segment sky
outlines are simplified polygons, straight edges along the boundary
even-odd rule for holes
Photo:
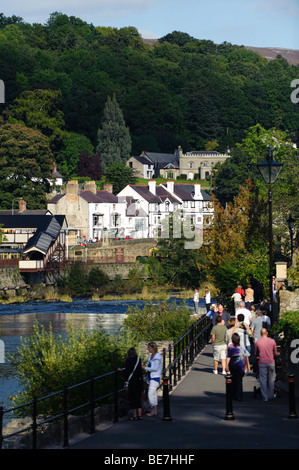
[[[174,31],[184,32],[197,39],[211,40],[216,43],[229,42],[233,44],[256,47],[273,47],[299,50],[299,0],[130,0],[1,0],[0,12],[7,16],[21,16],[25,22],[45,24],[51,13],[57,11],[71,16],[75,16],[95,26],[109,26],[119,28],[130,26],[136,27],[143,38],[158,38]]]

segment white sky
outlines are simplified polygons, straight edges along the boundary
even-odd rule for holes
[[[75,16],[95,26],[109,26],[119,28],[127,26],[135,26],[144,38],[158,38],[174,31],[184,32],[198,39],[205,39],[220,43],[226,41],[234,44],[259,47],[277,47],[291,49],[299,49],[299,0],[149,0],[11,0],[2,0],[0,10],[5,16],[15,15],[20,16],[28,23],[46,23],[51,13],[58,11],[69,16]]]

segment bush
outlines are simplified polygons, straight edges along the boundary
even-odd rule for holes
[[[69,324],[68,338],[57,335],[53,335],[51,325],[49,331],[45,331],[44,327],[36,322],[33,331],[33,335],[24,341],[16,354],[11,359],[17,371],[19,381],[24,391],[12,398],[15,406],[30,402],[34,396],[40,398],[62,389],[64,385],[70,386],[88,379],[92,376],[97,376],[113,370],[124,362],[127,348],[125,344],[105,333],[100,324],[98,329],[87,331],[83,326],[79,332],[75,333],[73,327]],[[57,413],[62,405],[61,397],[51,400],[51,405],[47,400],[39,405],[39,413]],[[69,405],[74,406],[79,403],[86,403],[86,389],[75,389],[71,395]],[[106,384],[108,390],[111,391],[111,384]],[[104,396],[105,387],[100,390]]]
[[[183,304],[179,308],[175,302],[172,303],[163,302],[159,303],[147,303],[142,310],[137,307],[129,309],[123,323],[123,333],[130,335],[134,342],[159,339],[157,340],[175,340],[184,334],[190,325],[190,310]]]
[[[279,320],[274,326],[272,330],[274,333],[279,334],[283,333],[283,337],[282,342],[286,346],[291,339],[299,338],[299,312],[293,311],[286,311],[283,315]]]

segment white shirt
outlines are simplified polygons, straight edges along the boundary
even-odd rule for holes
[[[205,294],[205,302],[206,304],[210,304],[210,292],[209,292]]]
[[[244,323],[245,323],[249,326],[251,322],[252,318],[252,315],[250,311],[244,307],[242,308],[238,308],[235,313],[236,317],[236,319],[239,314],[243,314],[244,316]]]

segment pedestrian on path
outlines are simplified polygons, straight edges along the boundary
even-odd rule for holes
[[[245,373],[248,374],[250,373],[250,360],[249,360],[251,353],[251,344],[250,339],[253,335],[248,325],[244,321],[244,314],[239,314],[236,321],[234,326],[227,330],[226,341],[228,345],[232,342],[232,334],[237,333],[240,337],[240,345],[244,352],[245,366]]]
[[[244,350],[240,344],[240,337],[237,332],[232,335],[232,343],[228,346],[227,353],[227,363],[226,365],[227,371],[230,371],[232,378],[232,397],[234,400],[241,401],[243,400],[243,379],[245,368]]]
[[[133,415],[130,418],[130,420],[142,420],[142,395],[144,387],[143,386],[143,381],[141,361],[134,347],[131,347],[128,352],[128,356],[125,362],[124,374],[126,382],[128,382],[128,396]]]
[[[159,386],[162,372],[162,358],[160,353],[158,353],[157,345],[154,341],[147,344],[150,355],[148,359],[148,366],[142,366],[148,372],[147,377],[147,381],[149,385],[148,390],[148,400],[151,407],[151,410],[148,416],[152,416],[157,415],[157,407],[158,403],[157,394],[157,390]]]
[[[255,354],[257,358],[259,374],[258,374],[263,401],[267,402],[269,400],[275,398],[274,392],[275,370],[275,357],[277,354],[277,350],[276,343],[274,339],[268,337],[268,330],[264,327],[261,332],[261,338],[256,342],[255,347]]]
[[[214,313],[212,320],[212,325],[215,326],[216,324],[216,319],[219,314],[224,321],[225,326],[228,327],[228,323],[230,320],[230,316],[228,312],[224,311],[224,308],[222,304],[218,302],[217,307],[217,312]]]
[[[198,289],[195,289],[194,292],[194,299],[193,297],[194,303],[195,313],[198,314],[199,312],[198,308],[199,302],[199,294]]]
[[[205,293],[204,300],[205,298],[206,311],[208,312],[210,311],[211,295],[208,287],[206,285],[205,289]]]
[[[224,323],[224,321],[220,315],[218,315],[216,321],[217,322],[215,326],[213,326],[211,333],[211,337],[213,346],[213,350],[214,366],[213,373],[218,375],[218,366],[220,360],[222,364],[222,374],[226,375],[226,351],[227,347],[226,342],[226,333],[227,329]]]

